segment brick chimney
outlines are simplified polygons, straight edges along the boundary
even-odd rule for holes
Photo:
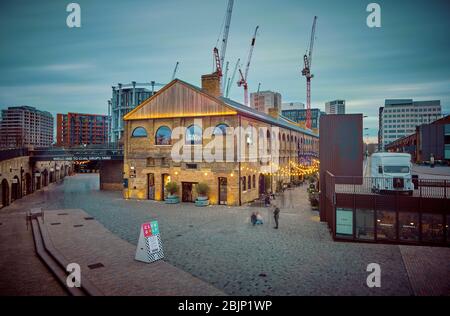
[[[273,107],[268,109],[268,114],[274,118],[279,118],[280,114],[279,108],[277,107]]]
[[[202,89],[206,92],[216,97],[217,97],[221,96],[220,77],[218,73],[219,72],[215,72],[211,74],[202,75],[201,80],[202,78]]]

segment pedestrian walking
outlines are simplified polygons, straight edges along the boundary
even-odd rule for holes
[[[270,196],[271,195],[267,194],[265,196],[265,207],[266,207],[270,206],[271,202],[270,201]]]
[[[273,228],[278,229],[279,223],[279,216],[280,210],[276,205],[273,212],[275,223],[276,226]]]

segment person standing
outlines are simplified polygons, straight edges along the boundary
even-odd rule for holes
[[[279,223],[279,216],[280,210],[276,205],[273,212],[275,223],[276,226],[273,228],[278,229]]]

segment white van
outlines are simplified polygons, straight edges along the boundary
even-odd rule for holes
[[[375,153],[371,155],[371,178],[372,192],[379,193],[390,191],[405,192],[412,195],[414,190],[414,185],[412,181],[411,166],[411,155],[406,153],[398,153],[385,152],[381,153]]]

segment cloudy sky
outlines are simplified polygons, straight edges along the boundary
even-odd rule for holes
[[[366,24],[368,0],[327,1],[323,0],[235,0],[226,59],[233,65],[238,58],[246,60],[252,35],[256,25],[260,26],[249,76],[249,90],[254,91],[261,82],[261,88],[281,92],[284,101],[305,101],[306,89],[305,79],[301,75],[302,57],[307,48],[314,14],[319,16],[313,62],[312,105],[324,109],[324,102],[338,98],[347,100],[347,112],[369,115],[365,123],[373,137],[377,132],[377,111],[386,98],[412,98],[418,100],[440,99],[445,113],[450,113],[450,1],[380,0],[382,28],[368,28]],[[178,78],[200,86],[200,75],[213,71],[212,49],[216,44],[228,0],[136,0],[124,1],[80,0],[82,28],[68,28],[66,24],[68,1],[36,1],[10,0],[0,2],[0,108],[15,105],[30,105],[53,113],[64,112],[106,113],[112,85],[134,81],[168,83],[176,62],[180,62]],[[230,97],[243,103],[243,91],[234,85]]]

